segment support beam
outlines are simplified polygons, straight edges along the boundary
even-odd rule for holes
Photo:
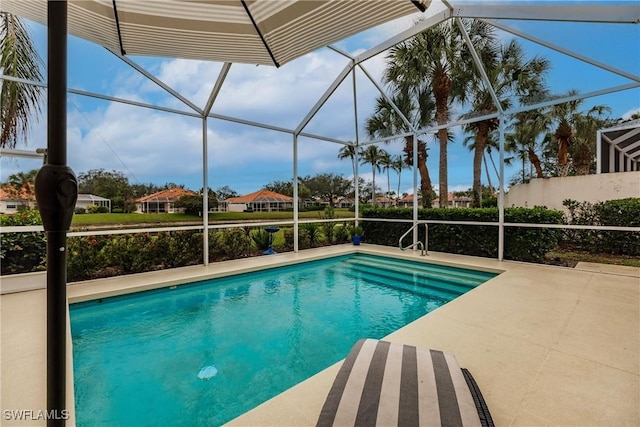
[[[203,226],[203,263],[205,266],[209,265],[209,237],[208,233],[209,227],[208,214],[209,210],[208,199],[208,192],[209,188],[208,177],[208,129],[207,118],[205,115],[202,119],[202,129],[203,135],[202,139],[203,143],[202,147],[203,159],[203,210],[202,214]]]
[[[294,253],[298,253],[299,249],[299,199],[298,190],[299,192],[298,183],[298,138],[295,133],[293,136],[293,205],[294,227]]]

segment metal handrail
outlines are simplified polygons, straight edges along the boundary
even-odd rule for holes
[[[419,222],[411,226],[399,239],[398,244],[400,250],[402,251],[416,247],[419,247],[421,250],[421,256],[424,256],[428,254],[428,251],[423,242],[419,240],[415,243],[412,244],[405,247],[402,246],[402,240],[411,232],[420,225],[425,224],[425,243],[428,239],[428,222]]]

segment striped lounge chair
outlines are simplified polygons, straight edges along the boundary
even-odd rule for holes
[[[317,423],[317,427],[334,426],[398,426],[402,427],[419,426],[494,426],[493,421],[478,387],[468,371],[459,367],[453,354],[371,339],[362,339],[354,345],[339,371],[326,399]]]

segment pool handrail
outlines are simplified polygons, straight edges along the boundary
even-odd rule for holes
[[[403,248],[402,241],[403,239],[418,226],[424,224],[425,226],[425,242],[427,242],[428,236],[428,222],[418,222],[411,226],[399,239],[398,244],[401,251],[402,251],[416,247],[419,247],[421,251],[421,256],[425,256],[429,254],[426,245],[422,241],[418,240],[416,242],[409,245]]]

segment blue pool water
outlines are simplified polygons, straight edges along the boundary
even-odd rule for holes
[[[221,425],[345,357],[352,345],[361,337],[381,338],[442,305],[496,275],[495,274],[360,254],[354,254],[185,285],[72,305],[70,309],[73,347],[77,426],[178,426]]]

